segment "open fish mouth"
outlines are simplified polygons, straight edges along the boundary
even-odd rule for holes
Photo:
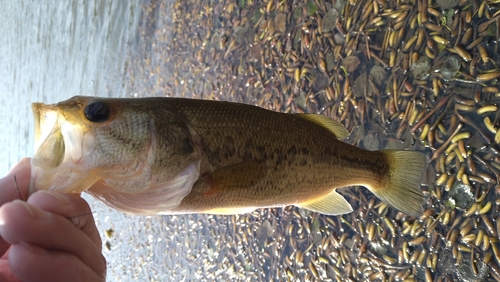
[[[65,117],[59,110],[57,105],[49,105],[41,103],[33,103],[32,108],[35,121],[35,142],[34,155],[31,161],[31,176],[29,192],[31,194],[39,190],[54,190],[60,192],[70,192],[75,193],[80,192],[86,189],[96,181],[96,177],[85,178],[90,176],[88,172],[84,172],[78,162],[82,157],[85,141],[92,143],[90,134],[85,134],[83,127],[67,122]]]
[[[46,169],[56,167],[61,164],[64,157],[65,148],[64,145],[64,139],[58,122],[59,118],[59,113],[55,105],[46,105],[42,103],[33,103],[32,108],[35,121],[35,149],[34,147],[35,154],[32,160],[32,165],[40,166]]]

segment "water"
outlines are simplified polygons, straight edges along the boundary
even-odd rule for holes
[[[105,96],[123,97],[127,96],[122,87],[125,57],[129,41],[133,39],[137,32],[141,6],[139,0],[131,1],[32,1],[22,0],[20,1],[3,1],[0,12],[2,40],[0,46],[0,117],[2,132],[0,136],[0,175],[4,175],[23,157],[33,155],[33,120],[30,105],[34,101],[52,103],[78,95]],[[105,218],[128,225],[122,214],[112,211],[87,197],[95,213],[99,228],[103,234]],[[127,260],[114,258],[122,254],[118,252],[106,253],[109,264],[108,281],[118,281],[122,278],[112,271],[116,266]]]
[[[33,152],[33,120],[29,103],[37,101],[53,103],[77,95],[112,96],[126,96],[120,86],[127,43],[137,30],[140,5],[139,1],[66,1],[49,2],[29,1],[3,1],[4,8],[0,12],[3,22],[1,26],[2,42],[0,46],[0,114],[3,133],[0,137],[0,175],[4,174],[23,156],[31,156]]]

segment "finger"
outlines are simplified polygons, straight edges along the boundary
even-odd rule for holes
[[[19,278],[16,277],[12,271],[8,261],[7,259],[3,259],[1,260],[0,261],[0,282],[20,282]]]
[[[18,186],[21,198],[26,199],[28,194],[28,190],[30,178],[31,167],[29,158],[24,158],[3,178],[0,179],[0,207],[4,204],[20,198],[17,189]],[[10,244],[4,241],[3,238],[0,238],[0,254],[4,254],[10,246]],[[14,176],[16,176],[16,181],[14,181]],[[15,186],[17,181],[17,187]]]
[[[4,241],[3,238],[0,238],[0,255],[4,255],[10,247],[10,244]]]
[[[105,273],[101,276],[97,274],[77,257],[69,253],[54,251],[49,251],[32,244],[21,243],[12,247],[9,257],[9,264],[13,273],[22,281],[34,281],[38,282],[49,281],[77,281],[105,281]]]
[[[31,171],[30,158],[23,158],[4,178],[0,179],[0,206],[5,203],[10,202],[16,199],[19,199],[19,195],[16,186],[17,181],[17,186],[22,197],[22,199],[27,199]],[[14,176],[16,177],[16,181],[14,181]]]
[[[74,194],[72,195],[59,193],[51,191],[46,191],[42,190],[31,195],[27,202],[31,205],[45,211],[55,213],[67,218],[78,228],[84,232],[94,243],[101,252],[102,249],[102,243],[101,238],[96,226],[88,203],[78,195]]]
[[[7,203],[0,208],[0,234],[2,238],[10,244],[14,245],[26,242],[51,251],[56,251],[69,253],[74,255],[91,268],[95,273],[105,273],[106,265],[105,260],[99,249],[89,237],[76,227],[65,217],[52,213],[44,211],[29,205],[25,202],[16,200],[11,203]]]

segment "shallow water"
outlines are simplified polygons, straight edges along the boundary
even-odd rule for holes
[[[0,14],[6,22],[0,27],[5,39],[0,48],[0,112],[4,134],[0,135],[1,176],[22,157],[32,155],[33,123],[29,106],[32,101],[56,102],[78,94],[113,97],[178,96],[245,102],[278,111],[323,113],[342,121],[353,132],[351,142],[373,149],[389,148],[422,150],[430,155],[429,143],[419,128],[412,135],[404,107],[416,109],[421,119],[449,90],[444,88],[433,97],[429,83],[415,80],[398,55],[397,66],[387,67],[390,48],[385,53],[379,50],[386,26],[395,24],[390,13],[382,18],[385,22],[382,29],[369,27],[371,50],[383,58],[349,66],[349,77],[340,68],[336,56],[347,57],[350,45],[353,54],[366,60],[365,40],[362,36],[352,45],[342,41],[341,28],[317,23],[326,13],[314,3],[323,3],[327,9],[340,8],[323,1],[155,1],[135,1],[129,4],[120,1],[44,4],[26,1],[9,1]],[[329,217],[292,207],[259,210],[245,215],[231,216],[194,215],[145,217],[124,215],[86,197],[91,204],[103,239],[109,281],[226,281],[311,280],[360,279],[379,280],[403,276],[417,280],[426,279],[428,275],[461,281],[484,278],[484,269],[491,274],[499,269],[481,267],[481,276],[471,274],[471,266],[455,271],[458,262],[470,263],[469,243],[460,237],[448,247],[450,233],[457,232],[458,226],[450,227],[455,218],[461,224],[471,217],[474,227],[469,233],[479,236],[479,229],[494,239],[499,235],[485,227],[484,219],[481,215],[463,216],[464,209],[451,209],[446,206],[449,195],[442,185],[435,185],[437,165],[433,162],[424,189],[429,196],[425,208],[436,210],[428,219],[410,219],[382,205],[362,189],[345,189],[341,191],[352,204],[355,212],[345,216]],[[494,222],[499,215],[492,184],[480,185],[473,183],[476,198],[486,190],[489,196],[479,204],[491,201],[495,206],[484,216]],[[495,155],[483,148],[484,142],[470,126],[465,125],[464,130],[472,131],[473,137],[466,147],[491,162]],[[445,85],[472,101],[475,84],[455,84],[444,81]],[[476,108],[495,101],[495,95],[486,94],[464,114],[481,122],[484,116],[475,115]],[[367,87],[367,74],[374,65],[386,70],[381,81]],[[448,118],[454,114],[452,106],[429,118],[431,125],[443,111],[443,127],[451,126]],[[351,1],[350,13],[359,15],[369,1]],[[452,179],[462,164],[456,160],[445,166]],[[406,259],[401,252],[402,244],[415,239],[423,242],[410,245]],[[391,87],[403,89],[397,103],[392,103]],[[315,41],[312,34],[321,26],[326,34]],[[371,87],[376,84],[380,87],[378,95],[370,95]],[[407,12],[414,17],[418,10],[410,7],[397,15]],[[475,251],[475,259],[480,262],[484,253]],[[436,131],[436,136],[445,140],[449,135]],[[467,63],[462,62],[460,71],[467,72]],[[478,172],[491,173],[478,164]],[[416,261],[421,253],[426,264]],[[498,117],[490,114],[497,127]],[[490,265],[500,264],[497,256]],[[377,15],[369,15],[366,20],[375,19]],[[395,9],[397,2],[387,1]],[[408,39],[412,31],[400,37]],[[492,67],[478,64],[478,69]],[[495,80],[489,86],[499,86]],[[352,24],[357,28],[363,21]]]

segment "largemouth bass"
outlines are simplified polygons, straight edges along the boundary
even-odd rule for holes
[[[29,193],[39,190],[51,190],[67,193],[77,193],[86,191],[113,208],[133,214],[156,214],[197,213],[234,214],[250,212],[258,208],[293,205],[328,215],[337,215],[352,212],[352,207],[335,188],[356,185],[364,186],[389,205],[410,216],[419,216],[422,212],[423,194],[420,189],[420,182],[428,161],[427,157],[420,152],[391,150],[368,151],[340,141],[348,136],[346,129],[339,123],[325,116],[312,114],[287,114],[274,112],[254,106],[228,102],[175,98],[151,98],[121,99],[90,97],[75,97],[53,105],[34,103],[32,107],[35,117],[35,154],[32,160],[32,174]]]

